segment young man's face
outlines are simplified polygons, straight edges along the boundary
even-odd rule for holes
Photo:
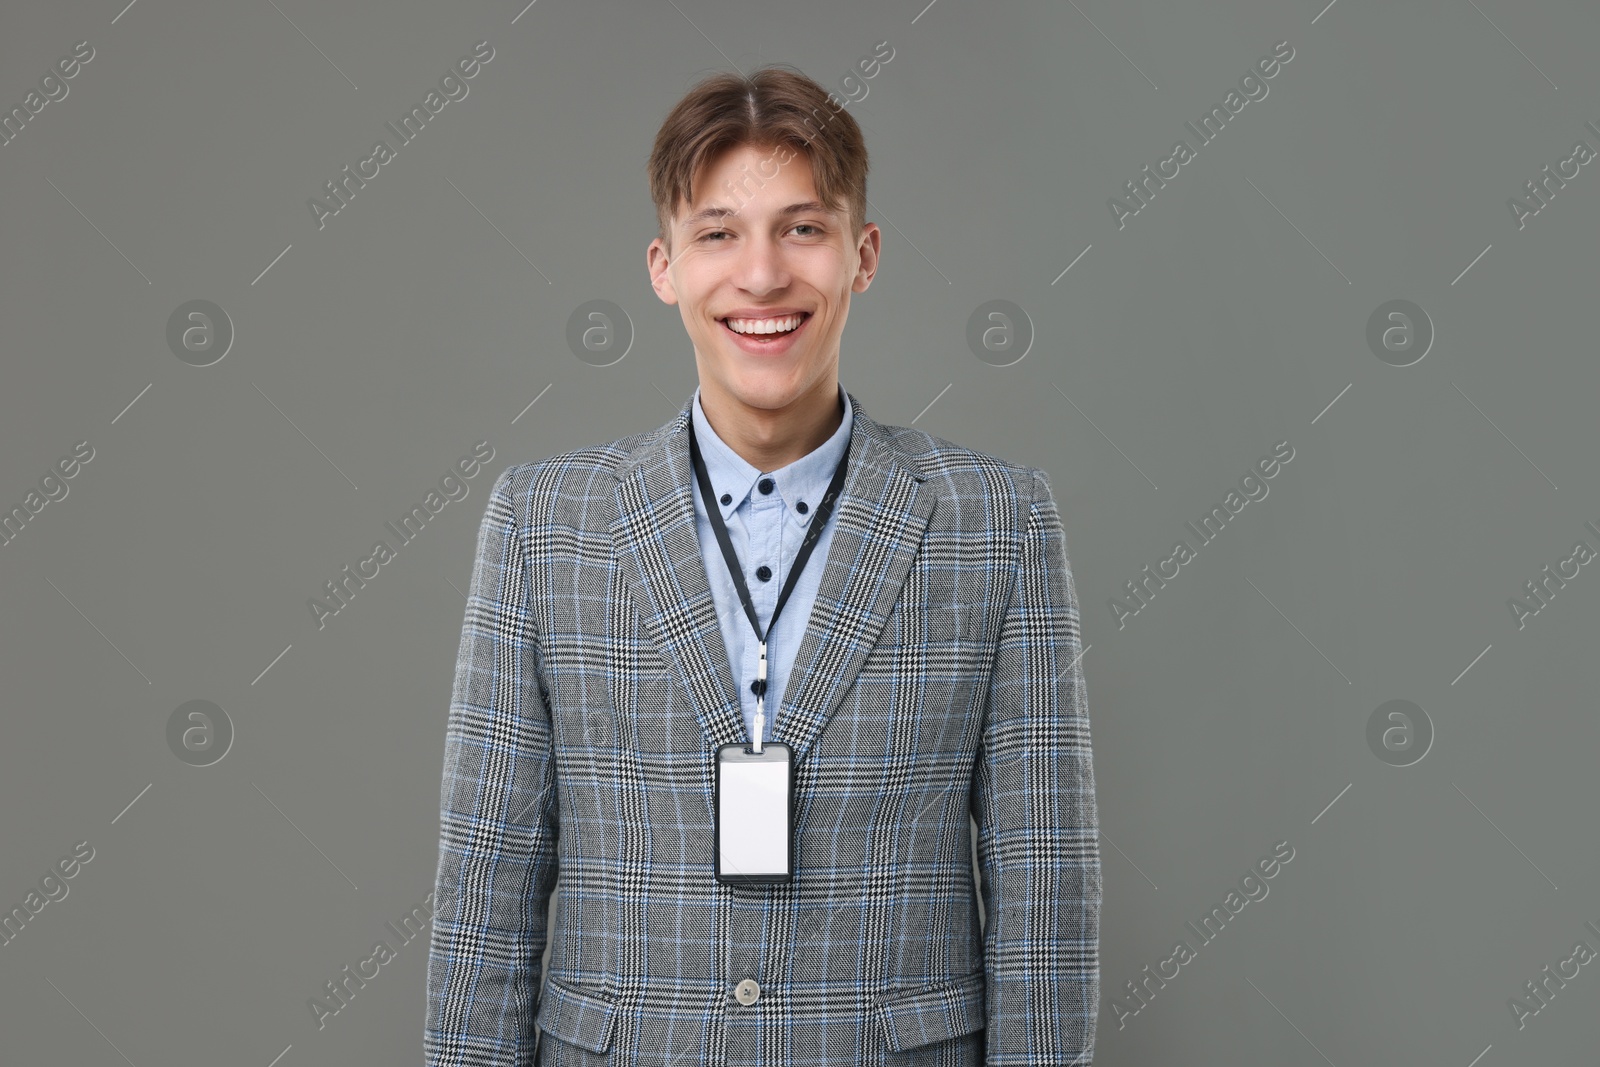
[[[853,238],[847,211],[820,206],[807,156],[789,149],[744,146],[727,150],[694,178],[695,204],[679,204],[672,221],[670,253],[658,237],[646,251],[653,287],[664,303],[677,304],[694,347],[702,394],[747,407],[777,412],[809,397],[836,394],[840,340],[853,292],[864,292],[876,272],[881,236],[876,224],[865,224],[859,241]]]

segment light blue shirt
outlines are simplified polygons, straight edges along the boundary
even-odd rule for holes
[[[715,434],[703,411],[697,386],[691,410],[695,434],[721,514],[764,633],[771,624],[772,613],[804,537],[852,433],[853,409],[841,383],[842,421],[830,438],[812,452],[775,471],[763,472],[751,465]],[[741,603],[700,492],[698,477],[692,477],[699,540],[706,572],[742,708],[747,737],[753,740],[756,699],[751,683],[758,678],[758,638]],[[830,515],[767,641],[767,676],[762,743],[771,739],[771,730],[786,689],[790,669],[806,629],[838,518]]]

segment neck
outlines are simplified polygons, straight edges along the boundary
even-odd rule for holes
[[[706,418],[719,438],[747,462],[761,471],[777,470],[814,451],[835,433],[843,421],[844,409],[837,382],[833,380],[779,409],[754,408],[701,385],[700,402]]]

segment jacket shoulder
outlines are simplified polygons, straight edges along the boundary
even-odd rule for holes
[[[1003,498],[1010,512],[1024,522],[1031,503],[1050,494],[1048,479],[1043,470],[1003,459],[992,454],[947,440],[917,428],[880,424],[885,437],[914,464],[927,480],[937,483],[942,493],[960,500],[982,499],[986,502],[996,494]]]
[[[659,430],[633,433],[610,441],[569,449],[541,459],[515,464],[505,469],[496,479],[492,493],[507,496],[521,520],[526,523],[549,517],[533,512],[534,506],[541,504],[548,508],[560,499],[574,495],[587,496],[610,492],[621,466],[636,449]]]

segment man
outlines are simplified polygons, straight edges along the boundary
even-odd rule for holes
[[[867,157],[858,126],[808,77],[778,67],[702,81],[666,117],[648,165],[661,228],[646,257],[656,295],[679,308],[695,353],[699,388],[665,427],[510,468],[495,481],[481,527],[449,713],[424,1046],[431,1066],[544,1064],[1085,1066],[1091,1062],[1097,1010],[1101,867],[1077,603],[1058,512],[1044,473],[872,418],[838,380],[840,341],[853,293],[865,292],[878,268],[881,231],[863,219]],[[979,929],[969,816],[975,818],[985,924]],[[745,773],[777,786],[751,793]]]

